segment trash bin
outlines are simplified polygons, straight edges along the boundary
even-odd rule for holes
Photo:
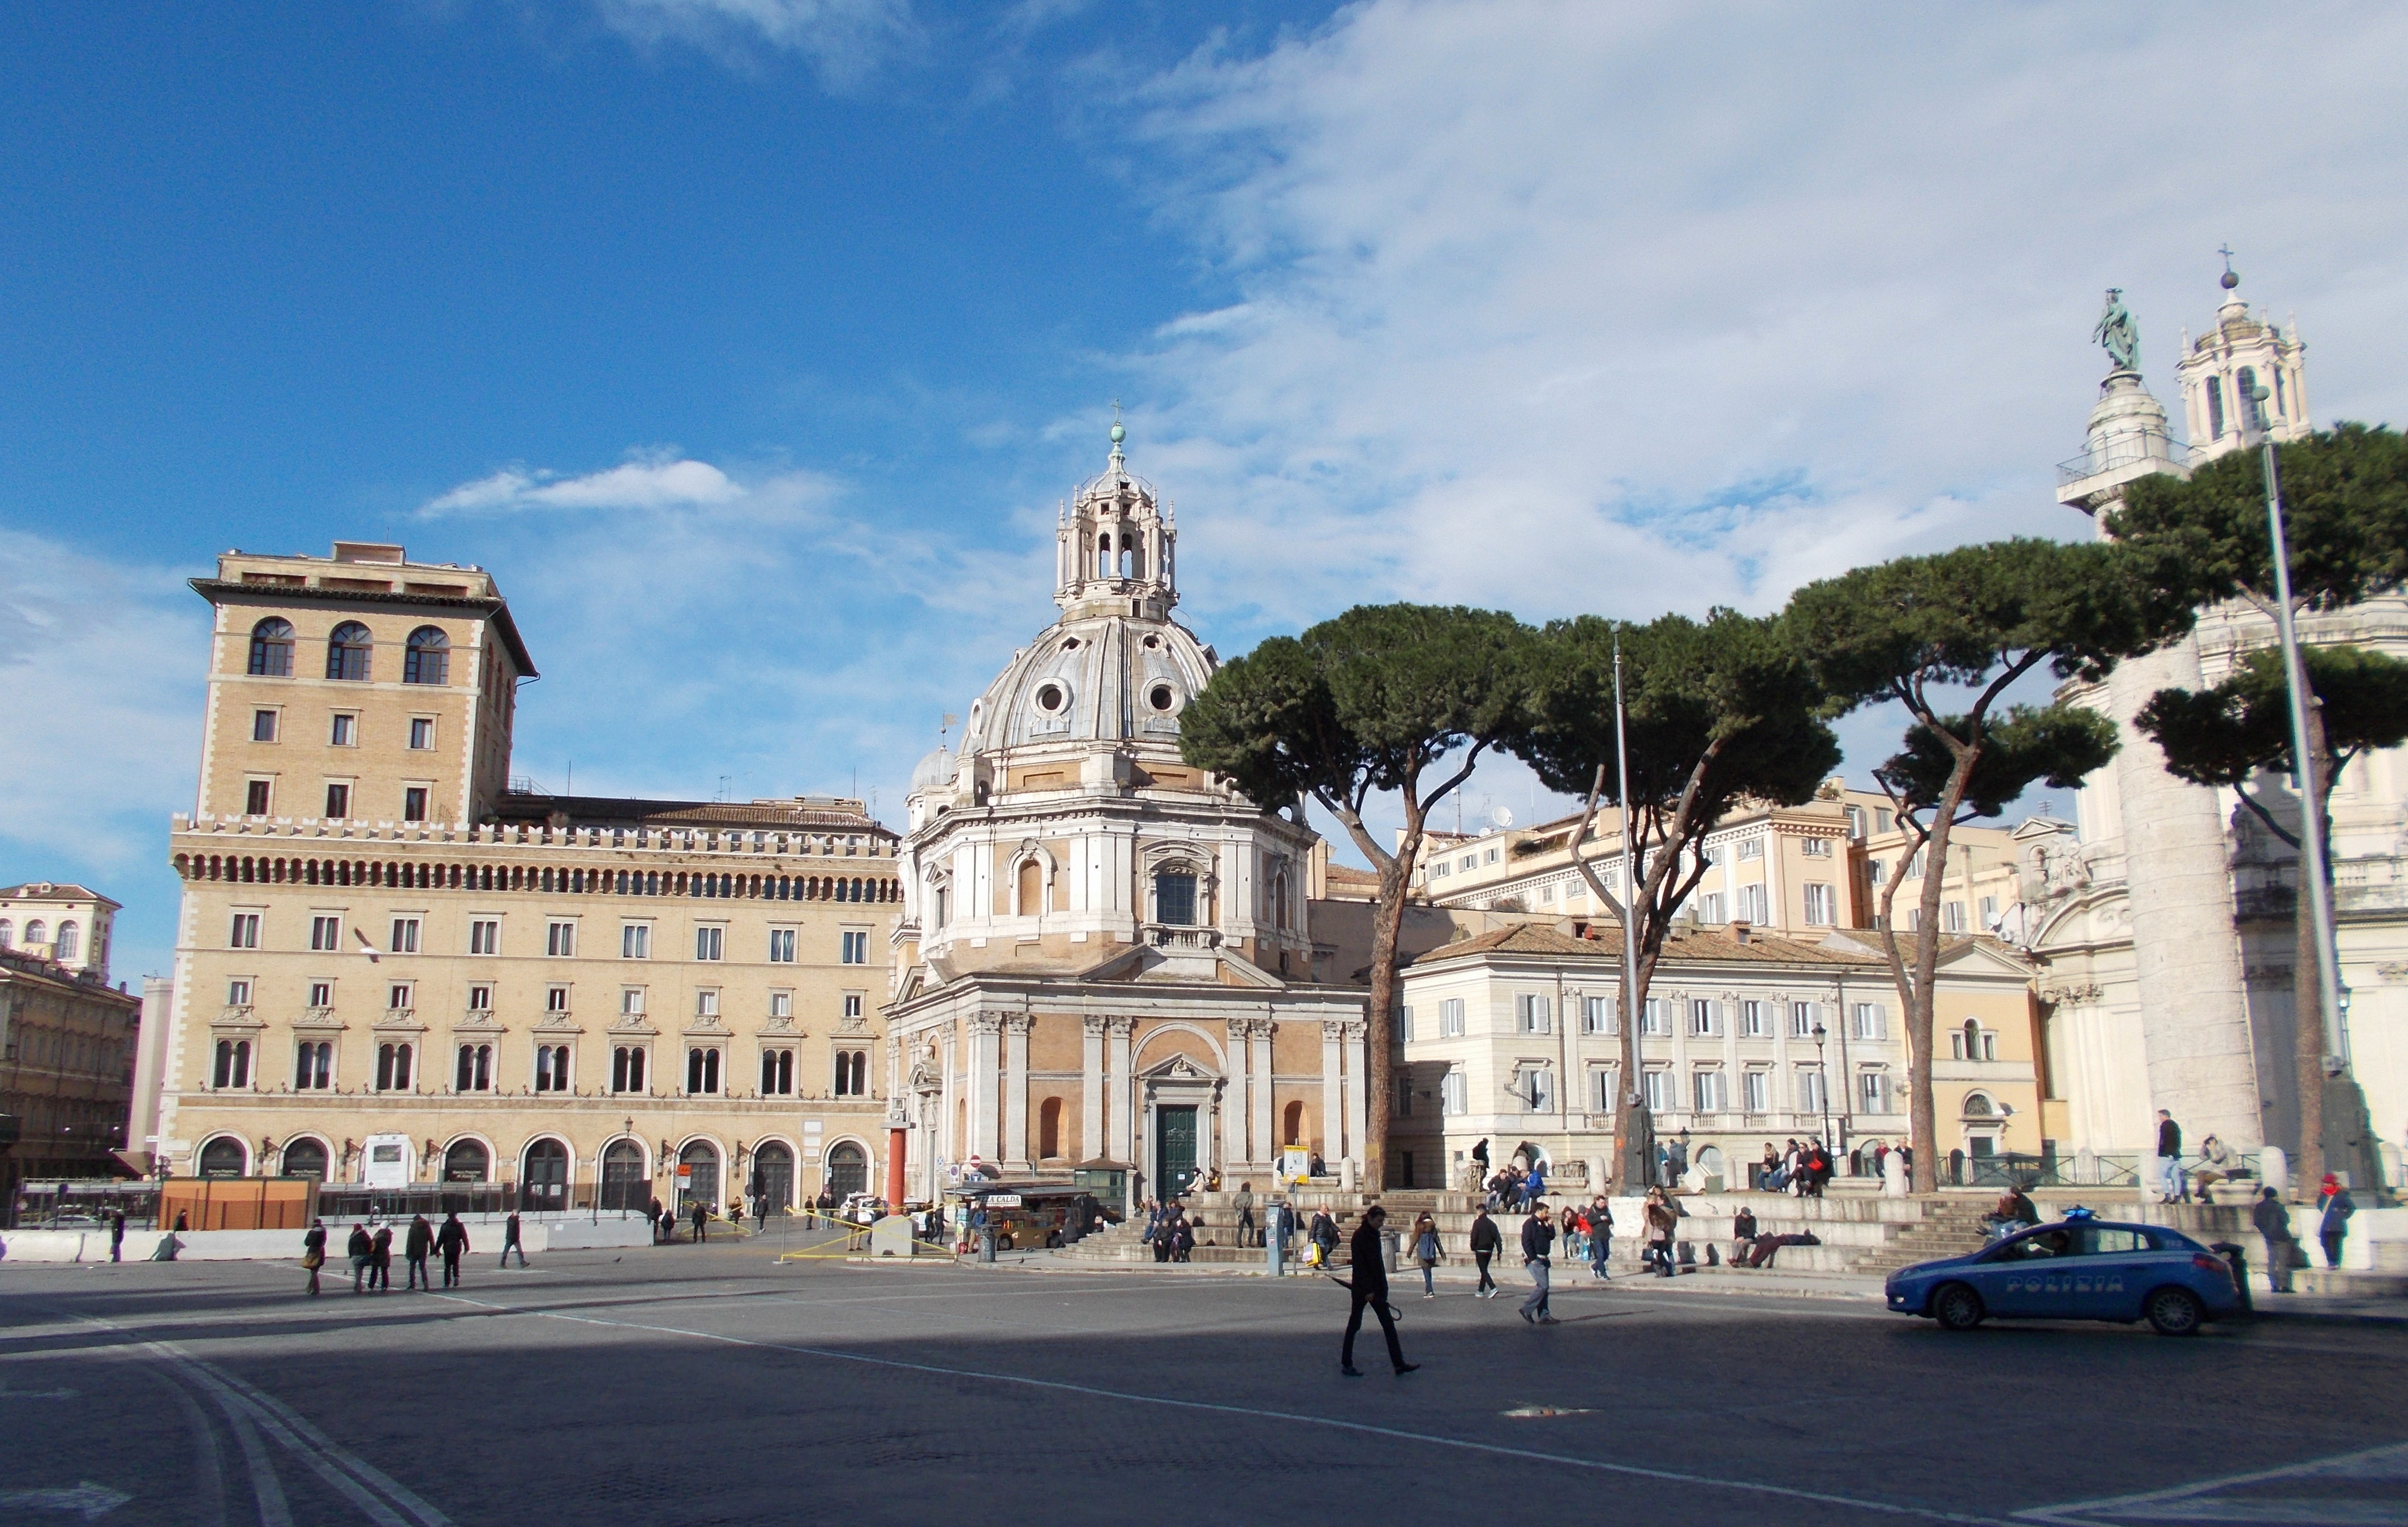
[[[2242,1312],[2245,1315],[2254,1313],[2254,1305],[2249,1280],[2249,1272],[2244,1247],[2233,1242],[2216,1242],[2210,1248],[2227,1260],[2239,1292]]]
[[[990,1225],[980,1228],[979,1262],[992,1263],[996,1261],[996,1233]]]
[[[1379,1232],[1384,1266],[1391,1273],[1398,1272],[1399,1265],[1400,1233],[1396,1230],[1384,1227]]]

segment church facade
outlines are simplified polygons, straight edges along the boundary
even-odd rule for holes
[[[1360,1155],[1366,1122],[1365,999],[1362,991],[1317,981],[1308,909],[1317,837],[1302,821],[1264,809],[1180,757],[1180,715],[1218,667],[1216,654],[1178,621],[1175,515],[1126,465],[1117,424],[1108,468],[1082,488],[1057,525],[1056,621],[1018,651],[969,709],[957,749],[940,746],[915,768],[898,863],[903,892],[886,1020],[893,1150],[908,1163],[903,1196],[929,1198],[974,1161],[1017,1179],[1065,1181],[1082,1164],[1130,1171],[1133,1192],[1164,1197],[1206,1174],[1268,1177],[1284,1147],[1312,1151],[1335,1173]]]

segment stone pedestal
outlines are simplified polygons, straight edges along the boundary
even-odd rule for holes
[[[1885,1156],[1882,1164],[1882,1192],[1885,1197],[1903,1198],[1909,1195],[1910,1183],[1903,1155],[1894,1149]]]

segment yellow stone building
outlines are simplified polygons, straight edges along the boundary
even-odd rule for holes
[[[228,553],[194,588],[214,608],[196,810],[173,819],[170,853],[184,887],[161,1109],[160,1155],[179,1175],[306,1174],[350,1184],[512,1184],[529,1208],[618,1207],[765,1194],[781,1203],[879,1185],[885,1134],[874,952],[886,949],[902,902],[896,838],[852,800],[818,797],[732,803],[560,797],[509,785],[514,692],[536,670],[492,576],[479,568],[410,563],[400,547],[339,541],[329,559]]]

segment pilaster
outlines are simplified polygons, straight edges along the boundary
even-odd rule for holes
[[[1029,1155],[1027,1132],[1028,1046],[1032,1019],[1027,1013],[1005,1015],[1002,1020],[1004,1057],[1003,1112],[1003,1135],[998,1157],[1016,1171],[1026,1172],[1034,1169]]]
[[[1368,1023],[1360,1020],[1344,1023],[1343,1060],[1346,1069],[1346,1115],[1348,1135],[1345,1154],[1351,1158],[1360,1159],[1368,1135]],[[1376,1191],[1381,1184],[1373,1183],[1369,1190]]]
[[[1251,1116],[1247,1104],[1246,1037],[1252,1020],[1232,1017],[1226,1023],[1226,1096],[1222,1101],[1221,1115],[1225,1127],[1224,1156],[1227,1170],[1255,1160],[1248,1146],[1248,1127]]]
[[[970,1151],[990,1163],[1001,1159],[999,1134],[999,1037],[1006,1014],[986,1009],[972,1016],[969,1075],[971,1126]]]
[[[1340,1020],[1325,1020],[1322,1024],[1322,1074],[1323,1094],[1321,1113],[1322,1137],[1321,1151],[1326,1164],[1334,1170],[1337,1162],[1345,1155],[1344,1139],[1345,1103],[1342,1061],[1346,1024]]]
[[[1134,1163],[1138,1159],[1135,1143],[1136,1121],[1133,1116],[1135,1102],[1130,1075],[1131,1037],[1135,1020],[1126,1016],[1110,1016],[1108,1020],[1108,1063],[1105,1080],[1105,1135],[1108,1145],[1107,1154],[1115,1161]]]
[[[1099,1015],[1082,1018],[1082,1110],[1081,1160],[1094,1160],[1105,1156],[1104,1101],[1106,1083],[1103,1068],[1106,1020]]]
[[[1276,1160],[1279,1145],[1275,1131],[1275,1097],[1272,1083],[1272,1040],[1277,1026],[1275,1018],[1248,1019],[1246,1031],[1252,1080],[1251,1096],[1254,1122],[1253,1134],[1266,1163]]]

